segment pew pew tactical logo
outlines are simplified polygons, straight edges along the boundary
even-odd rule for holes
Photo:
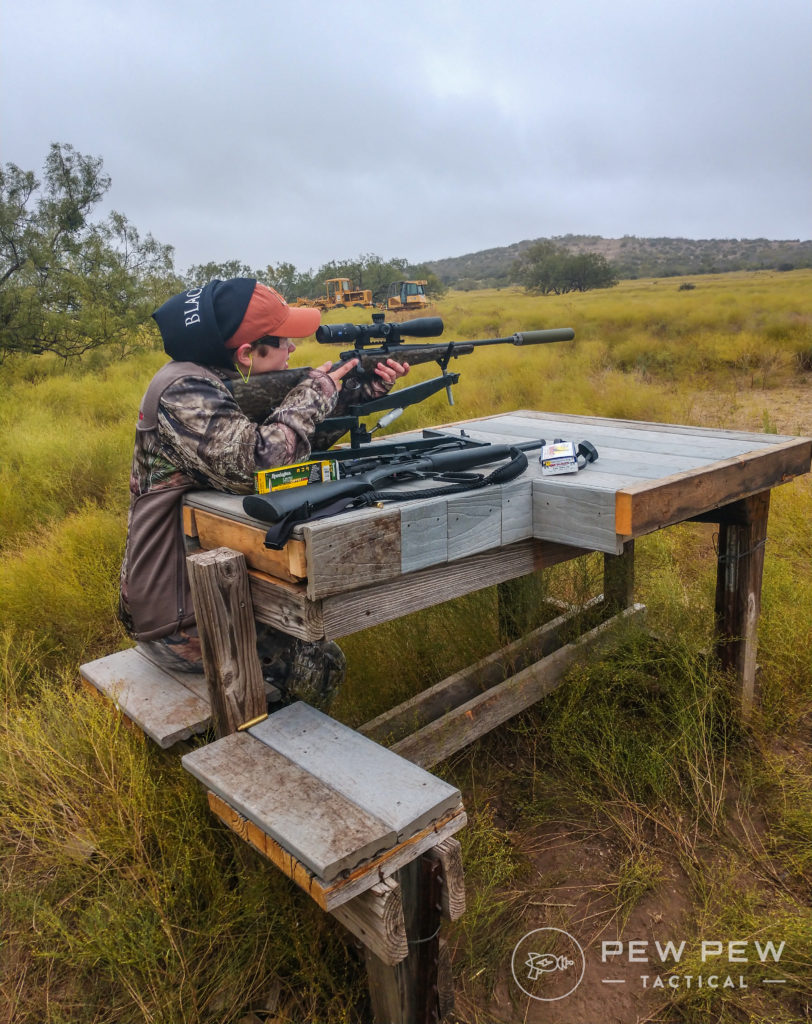
[[[522,991],[531,998],[542,1001],[556,1001],[570,995],[579,985],[583,977],[586,965],[583,951],[577,940],[567,932],[557,928],[547,927],[533,930],[522,937],[514,949],[511,961],[511,970],[516,983]]]
[[[786,943],[770,939],[721,941],[721,939],[687,941],[605,940],[600,943],[600,982],[606,986],[624,985],[663,990],[685,988],[726,989],[747,989],[754,985],[783,985],[788,980],[782,976],[780,961]],[[511,960],[511,970],[514,980],[523,993],[535,1000],[550,1002],[560,1000],[572,994],[582,981],[586,968],[586,959],[580,943],[569,932],[553,927],[542,927],[526,933],[515,947]]]

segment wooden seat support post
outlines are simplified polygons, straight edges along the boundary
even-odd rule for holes
[[[755,685],[758,619],[760,614],[762,578],[770,498],[770,491],[766,490],[718,510],[715,517],[720,524],[718,544],[716,596],[715,600],[716,654],[724,668],[733,670],[740,684],[742,714],[747,715],[752,707],[755,695]]]
[[[261,668],[256,649],[256,633],[245,556],[226,547],[191,554],[186,559],[197,624],[200,634],[203,662],[209,688],[213,723],[218,738],[231,734],[245,723],[267,712]]]
[[[366,948],[366,962],[370,996],[375,1024],[436,1024],[453,1009],[453,986],[449,951],[439,933],[443,919],[457,920],[465,910],[465,889],[459,843],[450,838],[399,870],[395,876],[401,891],[409,956],[394,965],[384,964],[370,949]]]

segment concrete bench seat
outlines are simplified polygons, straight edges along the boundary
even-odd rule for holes
[[[211,707],[207,680],[203,673],[173,673],[152,661],[143,649],[136,647],[123,650],[80,666],[80,675],[84,684],[112,701],[121,713],[159,746],[165,750],[180,741],[205,732],[211,724]],[[266,699],[279,699],[279,690],[265,683]]]
[[[462,828],[466,820],[459,791],[439,778],[302,702],[283,708],[245,731],[234,733],[185,755],[181,764],[208,789],[210,806],[227,824],[269,858],[326,910],[332,910],[357,896]]]
[[[173,674],[151,661],[138,647],[123,650],[80,666],[80,674],[85,684],[93,687],[115,704],[116,708],[162,748],[166,749],[179,741],[204,732],[209,727],[211,716],[207,682],[203,673]]]

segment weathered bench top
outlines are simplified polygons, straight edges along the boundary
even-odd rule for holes
[[[197,533],[202,547],[234,546],[245,553],[249,566],[293,584],[305,581],[310,602],[530,540],[619,555],[624,542],[748,496],[810,471],[812,439],[767,434],[528,411],[521,411],[459,422],[442,427],[452,433],[463,427],[473,439],[504,443],[541,439],[591,440],[599,450],[599,459],[574,475],[543,477],[536,453],[529,453],[529,470],[512,483],[446,497],[418,499],[377,509],[361,509],[298,527],[282,554],[263,548],[265,525],[243,513],[241,497],[194,491],[186,499],[190,533]]]
[[[210,723],[211,714],[207,680],[203,674],[172,674],[154,663],[139,648],[129,648],[80,666],[80,675],[85,682],[110,699],[121,712],[164,750],[179,741],[204,732]]]

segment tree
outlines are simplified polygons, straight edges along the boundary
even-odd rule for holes
[[[596,253],[572,253],[548,240],[542,240],[529,247],[514,264],[513,275],[527,290],[544,294],[563,294],[573,291],[584,291],[594,288],[612,287],[618,283],[615,269],[604,256]]]
[[[184,276],[184,282],[189,287],[205,284],[215,279],[226,280],[239,277],[256,278],[260,276],[258,271],[236,259],[231,259],[220,263],[212,261],[205,264],[191,266]]]
[[[142,238],[124,215],[114,212],[103,222],[91,223],[90,216],[111,185],[100,158],[80,154],[68,144],[52,144],[44,168],[42,181],[11,163],[0,169],[0,357],[17,352],[40,354],[51,351],[66,359],[128,336],[176,286],[171,247],[158,243],[150,234]]]
[[[389,284],[395,280],[412,279],[424,279],[428,282],[427,289],[431,295],[439,296],[448,289],[425,265],[412,265],[402,258],[385,260],[373,253],[368,253],[351,260],[333,260],[321,265],[317,271],[300,272],[292,263],[282,261],[278,265],[268,264],[263,271],[254,269],[238,260],[231,260],[220,263],[214,262],[191,266],[184,276],[185,285],[201,284],[216,278],[224,280],[235,277],[251,277],[276,289],[288,301],[303,298],[312,299],[325,294],[326,280],[334,278],[349,278],[355,289],[371,289],[374,302],[381,302],[385,297]]]

